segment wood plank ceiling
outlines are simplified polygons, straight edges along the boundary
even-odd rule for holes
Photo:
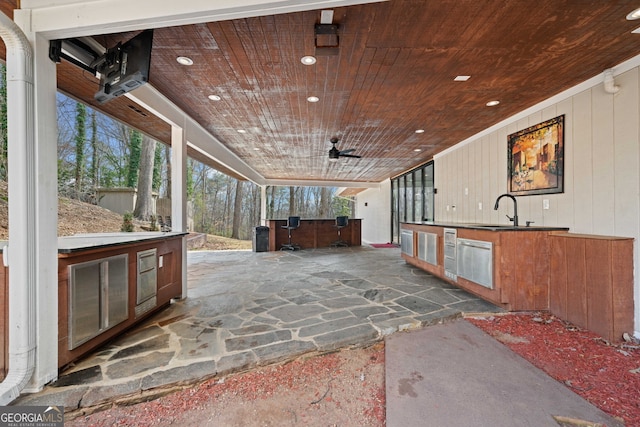
[[[319,57],[314,65],[302,65],[300,58],[315,53],[314,25],[320,21],[320,11],[313,11],[155,29],[149,82],[202,125],[207,130],[266,179],[371,182],[378,182],[432,159],[433,155],[472,135],[640,53],[640,34],[631,33],[640,23],[624,17],[639,5],[636,1],[568,0],[512,1],[443,0],[396,0],[334,9],[333,22],[339,26],[339,54]],[[139,129],[165,143],[170,143],[170,127],[123,96],[101,106],[92,101],[99,82],[90,74],[66,62],[58,64],[58,83],[60,90]],[[331,163],[328,157],[331,137],[339,137],[338,149],[351,149],[363,158],[343,158]],[[108,47],[132,37],[135,33],[95,36],[97,41]],[[195,64],[185,67],[176,61],[176,56],[189,56]],[[195,151],[189,153],[200,160],[213,164]],[[486,107],[487,101],[500,100],[499,106]],[[453,81],[459,75],[471,76],[468,81]],[[309,96],[319,97],[318,103],[307,102]],[[217,95],[221,99],[213,102],[207,96]]]

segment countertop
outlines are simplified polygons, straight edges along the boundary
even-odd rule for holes
[[[512,225],[500,224],[461,223],[448,222],[450,223],[431,221],[417,221],[415,222],[402,222],[402,224],[420,225],[424,225],[451,228],[459,228],[483,230],[496,231],[568,231],[569,227],[538,226],[530,225],[532,226],[520,225],[516,227]]]
[[[186,232],[121,232],[117,233],[76,234],[72,236],[62,236],[58,237],[58,252],[62,254],[66,254],[89,249],[113,246],[124,245],[129,243],[164,239],[182,236],[189,234]]]

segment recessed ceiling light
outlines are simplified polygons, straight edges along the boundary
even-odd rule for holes
[[[176,58],[177,62],[181,64],[181,65],[185,65],[188,66],[193,65],[193,60],[190,58],[184,56],[180,56]]]
[[[414,133],[419,134],[423,133],[426,131],[423,129],[418,129],[414,131],[416,132]]]
[[[247,131],[243,129],[237,129],[237,131],[238,133],[245,134]]]
[[[471,76],[467,75],[459,75],[454,78],[454,81],[465,81],[469,80]]]
[[[420,152],[423,150],[419,148],[417,148],[412,151],[416,152]]]
[[[210,95],[209,94],[208,99],[215,101],[217,101],[221,100],[221,97],[218,95]]]
[[[312,65],[316,63],[316,59],[314,56],[306,55],[308,56],[303,56],[301,59],[302,64],[307,65]]]
[[[635,20],[640,19],[640,8],[638,8],[629,13],[626,17],[627,20]]]
[[[254,147],[253,150],[256,151],[260,151],[260,148],[258,147]]]
[[[313,103],[318,102],[319,100],[319,98],[315,96],[311,96],[307,98],[307,101]]]
[[[490,101],[486,103],[486,106],[493,107],[491,106],[496,106],[501,102],[497,100],[492,100],[494,101]]]

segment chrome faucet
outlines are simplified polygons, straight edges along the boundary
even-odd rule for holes
[[[497,199],[495,203],[494,210],[498,210],[499,206],[499,201],[504,197],[508,197],[512,199],[514,204],[514,213],[513,217],[506,216],[510,219],[509,220],[513,222],[515,227],[519,226],[518,225],[517,203],[516,198],[512,195],[508,194],[504,194],[500,195]]]

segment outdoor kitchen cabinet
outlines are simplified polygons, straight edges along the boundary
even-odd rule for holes
[[[437,266],[420,259],[416,254],[400,253],[407,262],[510,311],[531,310],[548,310],[550,271],[550,245],[549,236],[554,233],[566,232],[566,228],[550,228],[536,227],[505,230],[499,227],[493,229],[475,225],[403,223],[401,232],[413,232],[416,240],[419,232],[435,234],[437,243]],[[457,274],[448,274],[445,270],[445,230],[455,230]],[[479,242],[484,248],[474,248],[470,246],[460,245],[460,242]]]
[[[86,354],[169,304],[171,300],[182,296],[182,250],[185,233],[116,233],[108,234],[83,235],[59,238],[58,271],[58,367],[63,367]]]

